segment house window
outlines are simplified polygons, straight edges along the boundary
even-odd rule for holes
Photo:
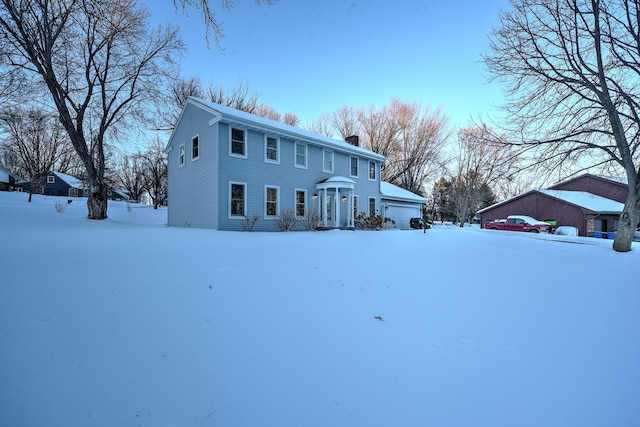
[[[326,150],[323,150],[323,170],[324,172],[333,173],[333,169],[334,155],[333,151],[324,149]]]
[[[354,194],[353,199],[354,217],[357,217],[359,213],[358,212],[358,196],[355,195]]]
[[[179,166],[184,166],[185,164],[185,159],[186,153],[185,144],[181,144],[179,148]]]
[[[369,198],[369,216],[373,217],[374,215],[375,217],[376,209],[376,199],[374,198]]]
[[[246,217],[246,184],[240,183],[230,182],[230,189],[229,193],[230,203],[229,202],[230,209],[229,213],[231,217]]]
[[[296,216],[301,218],[306,216],[306,190],[301,190],[295,189],[295,210]]]
[[[278,216],[278,187],[274,187],[266,186],[265,189],[265,216],[270,217],[274,217]]]
[[[297,143],[295,145],[295,167],[302,168],[307,168],[307,147],[305,144]]]
[[[246,152],[246,131],[241,129],[231,128],[231,139],[230,154],[236,156],[247,157]]]
[[[55,183],[55,176],[51,175],[48,175],[47,178],[47,183],[50,184]]]
[[[358,163],[359,165],[359,159],[356,157],[350,157],[350,175],[353,177],[358,177],[359,173],[359,168]]]
[[[271,163],[279,163],[279,142],[278,138],[268,137],[267,135],[265,145],[265,161]]]
[[[369,161],[369,179],[372,180],[376,180],[376,166],[375,162],[371,161]]]
[[[198,137],[197,135],[192,138],[192,160],[194,160],[198,158],[199,156],[199,135]]]

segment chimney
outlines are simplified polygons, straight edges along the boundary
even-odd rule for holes
[[[359,137],[356,135],[352,135],[345,138],[345,141],[354,146],[359,147]]]

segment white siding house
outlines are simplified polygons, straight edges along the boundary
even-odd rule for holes
[[[295,214],[298,220],[297,229],[305,229],[307,214],[314,212],[320,215],[324,228],[350,228],[354,226],[354,214],[364,211],[376,215],[382,215],[380,170],[384,157],[351,143],[322,136],[301,129],[197,98],[189,97],[166,147],[168,158],[168,226],[209,228],[223,230],[242,230],[247,218],[258,217],[253,230],[262,231],[279,231],[277,220],[284,212]]]

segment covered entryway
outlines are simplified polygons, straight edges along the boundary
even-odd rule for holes
[[[323,227],[330,228],[354,228],[354,195],[355,181],[342,176],[335,176],[316,183],[316,188],[319,192],[318,207],[322,220]]]

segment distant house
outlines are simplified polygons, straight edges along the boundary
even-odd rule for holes
[[[33,189],[33,193],[37,193],[45,195],[72,197],[84,197],[84,184],[77,178],[60,172],[50,171],[46,175],[38,186],[39,187]],[[24,182],[20,184],[23,186],[24,191],[29,191],[30,183],[28,182]]]
[[[308,215],[316,213],[323,228],[353,228],[355,216],[361,213],[391,217],[402,212],[397,222],[401,228],[405,228],[405,212],[418,213],[422,199],[390,192],[385,197],[380,176],[381,166],[385,160],[383,156],[360,147],[357,135],[341,141],[201,99],[189,97],[166,147],[168,158],[168,226],[209,228],[223,230],[242,230],[248,218],[258,217],[254,230],[263,231],[278,231],[278,219],[285,213],[292,213],[299,221],[297,229],[305,229]]]
[[[0,167],[0,191],[11,191],[17,188],[17,184],[21,181],[19,177],[8,170],[1,166]]]
[[[530,191],[480,210],[478,214],[483,225],[490,220],[504,218],[510,215],[518,214],[531,216],[537,219],[549,222],[555,226],[567,225],[577,227],[579,235],[586,236],[600,235],[602,233],[611,233],[617,230],[618,222],[628,191],[625,183],[617,179],[601,177],[589,174],[585,174],[569,180],[564,181],[547,189]]]
[[[108,197],[110,200],[119,201],[130,201],[131,199],[129,195],[127,190],[123,187],[111,187],[108,191]]]

